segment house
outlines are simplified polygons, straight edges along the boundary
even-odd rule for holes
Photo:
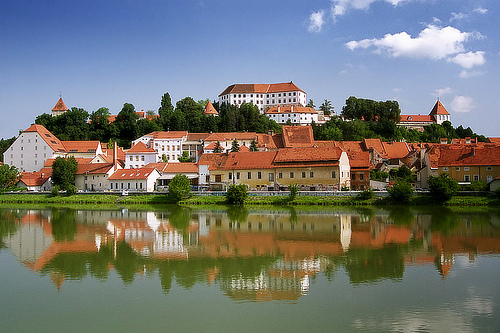
[[[75,174],[75,185],[78,191],[105,191],[109,189],[109,185],[108,180],[110,176],[117,170],[122,168],[112,163],[89,163],[87,164],[78,164],[78,168]]]
[[[157,161],[166,161],[177,162],[179,157],[182,156],[182,144],[187,140],[188,132],[186,131],[156,131],[145,135],[133,141],[131,145],[135,145],[139,142],[145,143],[146,147],[151,148],[155,150],[157,154]]]
[[[291,105],[289,106],[274,106],[269,108],[265,113],[266,116],[272,120],[276,121],[279,124],[309,125],[313,123],[318,123],[318,112],[312,108],[308,107],[296,106]]]
[[[437,124],[441,125],[445,121],[451,121],[451,117],[449,113],[440,101],[438,100],[428,115],[400,115],[400,120],[398,125],[405,127],[409,129],[415,129],[423,131],[423,127],[433,124]]]
[[[188,133],[186,140],[182,144],[182,152],[187,151],[189,156],[193,162],[197,162],[203,152],[203,148],[205,139],[211,134],[209,133]]]
[[[198,171],[198,165],[195,163],[167,163],[165,167],[161,172],[161,176],[157,179],[158,190],[163,186],[167,186],[170,182],[177,174],[181,174],[186,176],[191,181],[191,185],[198,185],[198,180],[199,176]]]
[[[264,113],[269,107],[277,105],[285,105],[304,106],[307,104],[306,99],[306,93],[291,81],[286,83],[266,84],[234,84],[227,87],[219,96],[219,104],[223,103],[240,106],[244,103],[251,103],[259,108],[260,112]]]
[[[156,163],[158,158],[157,152],[152,148],[148,148],[143,142],[139,141],[139,142],[135,144],[129,149],[124,152],[125,156],[125,169],[132,168],[140,168],[150,163]]]
[[[125,191],[152,192],[156,190],[156,181],[161,176],[159,172],[156,168],[146,167],[136,169],[120,169],[114,172],[108,179],[109,190],[114,191]]]
[[[61,141],[67,153],[66,156],[72,156],[76,158],[93,158],[98,155],[102,155],[103,153],[100,141]]]
[[[369,151],[364,148],[362,141],[336,141],[334,144],[339,147],[345,152],[347,153],[349,159],[350,167],[351,182],[350,187],[353,190],[365,190],[370,188],[370,158]]]
[[[426,152],[422,168],[419,177],[423,188],[428,188],[427,178],[430,176],[437,176],[443,173],[447,173],[453,179],[463,185],[468,185],[473,181],[484,181],[490,184],[500,173],[500,146],[492,144],[470,144],[466,145],[458,144],[440,144],[433,146]]]
[[[205,153],[208,152],[213,152],[218,142],[223,151],[227,151],[231,149],[233,141],[236,140],[240,147],[245,146],[250,147],[252,141],[257,142],[258,137],[257,133],[253,132],[225,132],[221,133],[212,133],[204,139],[204,145],[203,149]]]
[[[199,161],[199,165],[208,165],[211,184],[223,187],[233,184],[246,184],[250,189],[267,190],[285,188],[291,185],[298,184],[302,190],[339,190],[343,187],[350,187],[350,169],[348,155],[337,147],[325,148],[312,147],[308,148],[287,148],[274,151],[241,152],[222,154],[204,154]]]
[[[17,187],[24,188],[28,191],[40,192],[43,191],[51,191],[52,189],[51,179],[52,169],[50,168],[46,168],[38,172],[22,172],[20,179],[17,184]]]

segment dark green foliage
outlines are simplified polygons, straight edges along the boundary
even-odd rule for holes
[[[57,157],[54,162],[52,166],[52,182],[54,186],[58,186],[61,190],[71,191],[71,185],[75,186],[74,185],[75,178],[75,174],[78,168],[78,165],[74,157],[65,158]]]
[[[289,193],[287,199],[287,201],[293,201],[297,197],[299,190],[299,186],[297,184],[293,184],[289,186]]]
[[[457,182],[451,178],[445,172],[436,177],[431,175],[428,179],[428,182],[430,194],[435,200],[442,203],[449,200],[459,190],[459,186]]]
[[[351,96],[346,101],[346,105],[342,109],[342,115],[348,119],[356,119],[368,121],[373,120],[378,120],[399,121],[401,111],[397,101],[387,101],[385,102],[366,99],[361,99]]]
[[[238,152],[240,151],[240,147],[238,142],[235,138],[232,142],[232,145],[230,151],[233,152]]]
[[[248,193],[246,185],[242,184],[237,185],[233,184],[234,185],[230,185],[229,189],[227,190],[226,199],[229,204],[242,205],[248,197]]]
[[[371,169],[370,172],[370,179],[373,180],[385,182],[389,177],[389,173],[374,169]]]
[[[0,165],[0,192],[7,189],[15,187],[19,174],[19,170],[14,166],[10,166],[5,164],[1,164],[3,165]]]
[[[48,114],[42,114],[36,118],[35,123],[44,126],[58,138],[61,140],[89,140],[90,126],[88,122],[89,118],[89,114],[83,109],[74,107],[59,116],[53,117]]]
[[[223,150],[221,146],[219,141],[217,141],[215,147],[213,151],[215,153],[222,153],[222,149]]]
[[[257,145],[257,143],[255,139],[254,138],[251,142],[249,149],[252,152],[254,152],[258,150]]]
[[[370,188],[368,189],[363,191],[358,194],[357,194],[355,198],[358,200],[368,200],[374,197],[374,191]]]
[[[118,114],[114,123],[115,123],[119,134],[119,145],[123,147],[128,148],[131,146],[131,142],[138,137],[138,128],[137,121],[138,117],[135,111],[135,107],[129,103],[125,103],[122,109]]]
[[[324,115],[328,116],[332,113],[333,113],[334,108],[333,107],[331,104],[331,101],[325,99],[323,103],[321,105],[319,109],[323,111]]]
[[[500,186],[495,192],[496,197],[499,199],[500,199]]]
[[[415,182],[416,178],[416,175],[412,173],[410,169],[405,165],[402,165],[402,166],[396,169],[391,169],[389,173],[391,181],[392,180],[404,180],[409,183]]]
[[[15,141],[16,137],[13,137],[9,139],[0,139],[0,161],[4,162],[3,161],[3,155],[6,150],[11,146],[14,141]]]
[[[191,162],[192,162],[190,157],[189,156],[189,152],[187,151],[183,151],[182,155],[178,158],[178,161],[182,163]]]
[[[394,185],[387,188],[391,201],[398,203],[408,203],[410,200],[413,194],[414,190],[413,188],[407,181],[403,180],[397,180],[394,184]]]
[[[188,196],[191,190],[190,180],[184,174],[178,174],[170,181],[169,185],[168,196],[172,203],[177,203],[184,198]]]
[[[488,189],[488,185],[486,181],[482,180],[475,180],[471,182],[468,189],[472,191],[485,191]]]
[[[54,197],[58,197],[59,195],[59,187],[58,185],[54,185],[51,192],[51,196]]]

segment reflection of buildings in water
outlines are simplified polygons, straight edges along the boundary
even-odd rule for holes
[[[225,279],[221,279],[220,283],[221,289],[225,291],[228,295],[238,300],[250,300],[261,301],[280,300],[295,301],[301,296],[306,295],[309,291],[309,285],[310,278],[321,271],[322,261],[327,259],[315,259],[311,258],[298,261],[287,262],[283,260],[279,260],[269,268],[261,270],[260,274],[256,276],[249,276],[245,277],[241,273],[236,276],[232,276]]]

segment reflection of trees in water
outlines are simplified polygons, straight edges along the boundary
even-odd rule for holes
[[[396,205],[388,207],[387,208],[389,212],[389,218],[387,218],[395,224],[405,226],[410,224],[415,221],[415,214],[411,207],[409,206],[399,205]]]
[[[227,213],[228,220],[231,222],[238,222],[243,223],[247,221],[249,213],[245,206],[239,205],[230,205],[232,206],[228,206],[226,211]]]
[[[51,214],[52,218],[51,220],[52,228],[52,235],[56,241],[69,241],[74,240],[77,231],[76,228],[76,211],[72,209],[53,209]]]
[[[186,231],[188,228],[190,224],[192,213],[191,209],[184,207],[176,205],[174,205],[170,207],[170,211],[169,224],[175,228],[180,231]]]
[[[19,215],[17,212],[0,209],[0,249],[4,248],[5,246],[3,239],[8,236],[8,235],[13,234],[17,231],[17,226],[15,222]]]

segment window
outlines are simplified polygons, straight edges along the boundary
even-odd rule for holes
[[[258,171],[257,178],[259,179],[263,178],[260,176],[262,176],[260,171],[259,173]]]
[[[251,177],[251,172],[248,172],[247,179],[249,179],[250,181]]]
[[[492,166],[489,166],[487,167],[486,168],[487,171],[492,171],[493,167],[492,169]]]
[[[443,167],[443,171],[446,172],[450,171],[449,170],[449,168],[447,167]]]
[[[464,171],[468,171],[471,169],[468,167],[464,167]]]
[[[306,172],[302,172],[302,178],[306,178]]]
[[[487,183],[489,183],[493,180],[493,176],[487,176]]]
[[[237,172],[236,175],[236,179],[240,179],[240,172]]]
[[[314,178],[314,172],[311,171],[310,174],[310,178]]]
[[[230,181],[232,178],[232,173],[229,173],[228,177]]]
[[[460,167],[455,167],[455,171],[460,171]]]
[[[290,172],[290,178],[294,178],[294,172]]]
[[[479,181],[479,175],[473,175],[473,180],[475,181]]]
[[[470,182],[470,175],[464,175],[464,181],[466,182]]]
[[[336,178],[336,172],[334,171],[332,171],[331,176],[332,174],[332,178]]]
[[[283,173],[281,172],[278,173],[278,178],[281,179],[283,178]]]
[[[215,182],[220,182],[218,183],[222,182],[222,175],[215,175]]]
[[[274,173],[269,173],[269,181],[272,182],[274,181]]]
[[[356,180],[356,174],[352,174],[352,180]]]
[[[359,174],[359,180],[364,180],[364,174]]]
[[[145,157],[143,156],[141,156],[141,161],[144,161]]]

